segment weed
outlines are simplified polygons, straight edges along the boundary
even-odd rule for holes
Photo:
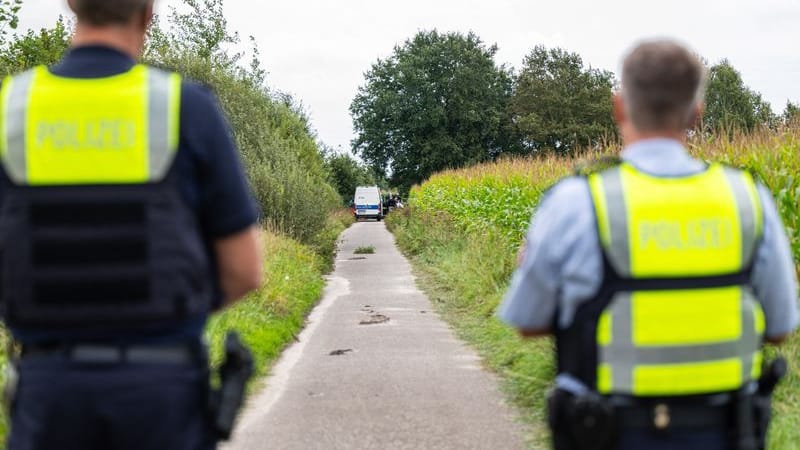
[[[375,254],[376,250],[374,246],[360,246],[354,250],[354,254],[358,255],[371,254]]]

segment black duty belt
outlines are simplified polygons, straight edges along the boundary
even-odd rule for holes
[[[22,360],[61,357],[71,362],[91,364],[119,364],[123,363],[138,364],[163,364],[188,365],[199,362],[202,358],[199,346],[186,344],[157,346],[135,345],[124,346],[120,345],[84,344],[60,345],[24,345],[22,351]]]
[[[663,430],[674,428],[723,428],[729,426],[732,422],[732,411],[730,405],[722,406],[676,404],[661,403],[647,406],[632,406],[615,408],[617,423],[623,428],[641,428]]]

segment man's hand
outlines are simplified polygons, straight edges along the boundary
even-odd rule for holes
[[[223,308],[229,307],[248,293],[261,287],[263,280],[263,252],[259,229],[255,225],[246,230],[231,236],[218,240],[214,244],[218,265],[220,284],[224,294]]]
[[[517,331],[519,331],[520,335],[524,338],[533,338],[550,336],[553,333],[549,330],[529,330],[521,329]]]
[[[765,338],[766,342],[773,345],[779,345],[786,341],[788,339],[789,335],[789,334],[784,335],[775,337],[769,337]]]

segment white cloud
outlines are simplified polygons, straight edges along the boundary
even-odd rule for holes
[[[664,36],[678,38],[712,61],[727,57],[742,72],[745,82],[758,91],[780,112],[787,100],[800,101],[800,54],[795,48],[800,39],[800,0],[675,0],[668,2],[640,0],[493,0],[303,0],[255,2],[240,0],[226,0],[226,13],[230,26],[245,36],[256,36],[273,87],[293,94],[306,105],[321,139],[330,145],[348,148],[353,133],[348,107],[363,79],[363,74],[377,58],[388,56],[394,47],[421,29],[476,31],[486,42],[499,44],[498,62],[518,67],[534,45],[559,46],[581,54],[586,62],[594,66],[617,71],[622,54],[637,40],[645,37]],[[22,15],[22,27],[49,26],[59,14],[68,14],[65,0],[26,0]],[[159,10],[170,4],[180,4],[179,0],[163,0]]]

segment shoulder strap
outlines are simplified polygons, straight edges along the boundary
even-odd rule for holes
[[[150,149],[150,181],[159,181],[164,179],[173,162],[179,143],[180,125],[181,79],[180,75],[147,66],[148,74],[149,105]]]
[[[0,94],[0,162],[4,167],[12,181],[18,182],[25,179],[25,157],[24,150],[26,146],[26,111],[29,97],[36,73],[41,70],[40,66],[17,75],[8,77],[4,80]],[[23,151],[15,151],[20,148]]]
[[[763,207],[756,183],[751,174],[744,170],[723,166],[725,175],[737,201],[742,229],[742,259],[745,265],[752,265],[755,259],[757,250],[763,236],[763,224],[764,220]]]

